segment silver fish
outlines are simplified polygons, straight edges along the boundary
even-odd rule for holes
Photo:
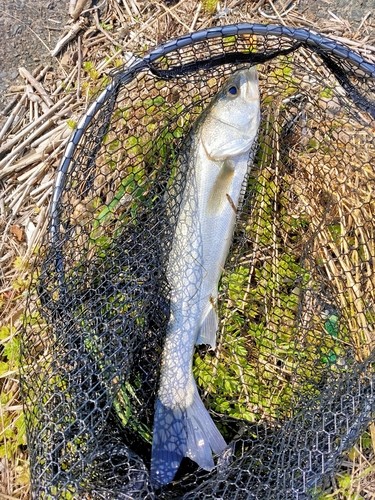
[[[214,464],[212,453],[221,453],[227,445],[201,401],[192,372],[192,362],[195,344],[207,344],[215,348],[218,319],[216,307],[219,281],[233,236],[237,208],[243,195],[244,181],[249,170],[251,149],[257,136],[260,120],[260,104],[257,73],[255,67],[234,73],[196,121],[191,131],[186,185],[180,201],[180,209],[168,263],[167,276],[171,289],[171,311],[163,353],[160,382],[155,410],[151,466],[151,481],[157,487],[172,481],[183,457],[189,457],[205,470],[212,470]]]

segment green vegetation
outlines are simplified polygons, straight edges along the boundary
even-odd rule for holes
[[[111,81],[110,77],[106,75],[102,75],[102,72],[96,68],[93,62],[89,61],[85,61],[83,64],[83,68],[87,79],[83,81],[81,86],[82,90],[87,96],[90,99],[94,97],[108,85]]]
[[[92,361],[97,367],[96,372],[100,373],[109,393],[113,399],[113,406],[124,428],[129,425],[133,431],[137,432],[146,442],[151,443],[152,439],[152,432],[146,425],[139,421],[136,411],[133,411],[133,407],[141,404],[133,388],[129,382],[121,380],[122,373],[118,373],[118,368],[112,366],[112,361],[113,353],[107,352],[109,347],[105,345],[106,341],[105,334],[102,339],[97,334],[93,334],[94,328],[90,328],[90,324],[87,325],[84,318],[81,323],[82,333],[84,340],[85,347],[92,357]],[[103,323],[110,325],[112,319],[121,314],[126,314],[133,317],[136,324],[142,327],[144,323],[144,318],[137,316],[137,309],[132,306],[120,293],[115,296],[107,297],[108,303],[102,309],[100,316]],[[78,315],[85,318],[85,310]],[[121,330],[117,334],[121,336]]]
[[[294,403],[300,398],[310,399],[319,394],[320,388],[331,370],[348,369],[345,363],[345,343],[348,333],[336,313],[325,314],[321,297],[321,285],[310,269],[309,262],[299,257],[303,243],[303,235],[309,232],[311,221],[308,213],[301,211],[297,216],[290,208],[290,191],[294,181],[285,166],[288,162],[281,162],[276,154],[279,138],[278,112],[272,107],[261,131],[259,151],[249,179],[250,198],[249,211],[242,214],[237,229],[237,236],[247,242],[241,253],[235,250],[221,279],[220,292],[223,299],[220,310],[222,319],[216,352],[196,353],[194,359],[194,374],[208,404],[217,413],[253,422],[278,420],[292,415]],[[283,82],[289,74],[286,84],[294,79],[287,67],[283,67]],[[288,87],[282,96],[289,95]]]
[[[217,0],[202,0],[202,7],[204,12],[211,15],[215,13],[216,11],[217,4]]]
[[[279,207],[277,215],[273,210],[275,196],[282,197],[282,192],[278,193],[270,170],[266,169],[258,175],[254,191],[254,209],[244,229],[251,239],[255,235],[254,247],[245,260],[251,264],[232,264],[241,260],[241,256],[233,257],[221,281],[221,291],[227,296],[222,308],[222,320],[217,359],[210,351],[203,359],[196,353],[194,364],[194,373],[199,384],[208,398],[209,404],[216,412],[250,421],[277,419],[290,413],[296,389],[291,383],[291,379],[300,380],[299,391],[312,395],[315,391],[313,384],[319,385],[327,369],[327,358],[335,356],[339,348],[332,334],[331,342],[324,336],[324,328],[334,326],[312,311],[305,332],[301,333],[297,318],[301,313],[299,307],[301,294],[318,289],[318,285],[312,278],[308,269],[298,262],[291,249],[282,249],[281,241],[273,231],[276,215],[279,232],[293,240],[298,231],[303,230],[307,223],[305,217],[291,220],[286,210]],[[254,255],[259,253],[264,255],[264,261],[254,264]],[[316,363],[320,359],[325,362]]]
[[[22,317],[20,304],[30,281],[30,267],[18,256],[14,261],[13,266],[15,273],[8,301],[0,304],[0,311],[5,317],[6,307],[12,308],[12,313],[0,328],[0,460],[5,468],[14,461],[14,457],[18,457],[15,465],[17,469],[15,484],[19,487],[24,487],[29,481],[28,463],[26,457],[20,451],[21,447],[26,445],[26,432],[24,416],[19,399],[18,383],[20,360],[20,328]]]

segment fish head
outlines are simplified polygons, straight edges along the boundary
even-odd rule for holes
[[[249,152],[257,135],[260,121],[260,107],[259,86],[256,68],[252,67],[248,69],[238,71],[230,77],[212,101],[202,117],[200,132],[200,137],[207,156],[212,160],[225,160]]]

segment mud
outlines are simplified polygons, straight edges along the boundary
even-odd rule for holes
[[[328,20],[331,16],[329,11],[336,15],[345,22],[346,19],[354,30],[358,29],[361,22],[368,12],[371,12],[369,19],[373,26],[371,31],[375,32],[375,0],[300,0],[298,7],[298,11],[305,14],[308,18],[318,22],[321,20]]]
[[[27,68],[30,72],[39,64],[49,64],[53,66],[57,64],[56,58],[51,58],[49,50],[53,48],[58,40],[68,18],[67,12],[68,0],[0,0],[0,110],[4,107],[10,99],[6,92],[9,86],[24,83],[18,72],[18,68],[22,66]]]

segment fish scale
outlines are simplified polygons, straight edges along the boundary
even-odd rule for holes
[[[215,348],[218,319],[216,307],[219,281],[229,250],[235,226],[236,210],[241,201],[241,191],[251,164],[250,157],[253,145],[258,133],[260,118],[260,106],[257,73],[254,67],[233,74],[224,85],[195,123],[188,141],[189,147],[181,156],[188,159],[186,184],[182,195],[180,209],[166,272],[170,288],[170,315],[163,352],[159,390],[155,410],[151,466],[151,480],[155,486],[161,486],[173,480],[183,457],[189,457],[205,470],[211,470],[214,466],[212,451],[216,454],[223,452],[227,445],[201,401],[192,372],[192,361],[196,344],[207,344]]]

